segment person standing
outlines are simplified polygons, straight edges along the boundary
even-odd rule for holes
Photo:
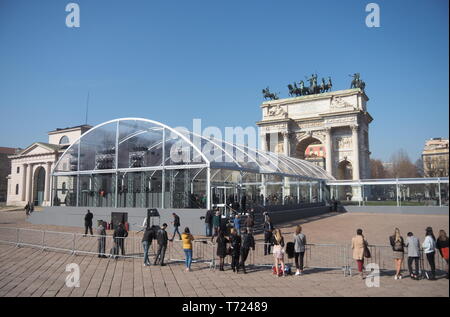
[[[439,232],[439,236],[436,243],[436,247],[439,251],[442,258],[446,261],[447,267],[447,272],[446,279],[449,279],[449,239],[445,231],[444,230],[440,230]]]
[[[102,220],[98,220],[98,225],[96,229],[96,233],[98,237],[98,257],[101,258],[106,258],[105,252],[106,240],[106,230],[104,226],[104,222]]]
[[[236,229],[232,227],[231,232],[230,238],[231,248],[231,254],[232,260],[231,265],[233,272],[234,272],[238,273],[239,269],[239,263],[241,244],[241,238],[237,233]]]
[[[180,225],[181,225],[179,216],[175,213],[172,213],[174,220],[173,219],[172,223],[174,227],[173,235],[170,241],[173,241],[176,233],[178,234],[180,240],[182,239],[181,235],[179,231],[179,229]]]
[[[422,245],[423,250],[426,256],[431,269],[431,275],[430,280],[435,280],[435,258],[436,240],[431,227],[427,227],[426,230],[426,236],[424,241]]]
[[[410,275],[412,279],[418,280],[419,271],[420,249],[420,243],[418,238],[414,236],[412,232],[408,232],[406,241],[405,246],[407,247],[408,253],[408,268]],[[415,266],[415,270],[413,273],[412,265],[414,261]]]
[[[247,259],[250,249],[251,248],[254,252],[255,248],[255,241],[252,232],[246,232],[248,231],[244,228],[243,227],[242,244],[240,253],[241,260],[239,265],[242,269],[244,274],[246,274],[245,263],[246,259]]]
[[[238,235],[241,235],[241,231],[240,218],[239,214],[236,214],[233,220],[233,225],[234,227],[237,231]]]
[[[364,278],[363,270],[364,264],[364,250],[368,243],[367,242],[364,237],[362,233],[362,229],[357,229],[357,234],[356,236],[352,238],[351,247],[352,245],[353,255],[353,259],[356,260],[358,268],[361,278]]]
[[[280,229],[275,229],[273,234],[272,241],[274,245],[273,249],[273,253],[275,261],[275,267],[276,271],[275,271],[278,276],[285,275],[284,253],[285,253],[284,247],[285,245],[284,241],[284,237],[283,237]],[[279,269],[280,271],[279,265],[281,267],[281,271],[281,275]]]
[[[297,270],[295,275],[297,276],[303,274],[304,264],[304,256],[306,248],[306,237],[302,232],[302,227],[299,225],[297,225],[296,228],[294,235],[294,252],[295,262]]]
[[[227,255],[227,245],[230,241],[226,238],[223,230],[219,230],[216,240],[216,244],[217,248],[216,254],[219,258],[219,269],[220,271],[224,271],[224,260]]]
[[[401,270],[404,258],[404,247],[405,245],[404,240],[400,233],[400,230],[396,227],[393,235],[389,237],[390,244],[392,247],[393,251],[393,255],[396,269],[396,273],[394,278],[395,280],[402,279]]]
[[[113,236],[115,244],[116,252],[118,256],[119,252],[119,248],[121,251],[122,256],[125,256],[125,239],[128,235],[128,232],[126,231],[122,222],[121,221],[114,231]]]
[[[212,235],[212,229],[213,215],[213,211],[209,209],[208,209],[205,216],[205,232],[207,237],[213,236]]]
[[[26,212],[26,216],[29,216],[30,214],[30,203],[28,202],[24,208],[24,209]]]
[[[146,226],[142,240],[142,244],[144,252],[144,266],[150,266],[150,262],[149,258],[148,253],[154,237],[154,231],[152,227],[148,226]]]
[[[85,232],[84,236],[86,236],[88,232],[88,228],[89,230],[91,235],[93,235],[92,224],[93,215],[90,211],[88,208],[87,213],[84,218],[85,224]]]
[[[253,230],[254,222],[254,213],[250,212],[249,216],[248,214],[246,221],[245,219],[245,224],[244,224],[247,230],[247,232],[251,231]]]
[[[186,227],[181,237],[183,245],[183,249],[185,254],[185,264],[186,268],[185,271],[187,272],[191,271],[191,267],[193,251],[192,241],[194,240],[194,237],[192,236],[188,227]]]
[[[154,265],[155,265],[159,262],[161,266],[165,266],[164,261],[165,253],[167,249],[168,237],[166,230],[168,224],[164,223],[160,229],[157,234],[158,249],[157,254],[155,258]]]
[[[219,210],[216,210],[216,212],[214,216],[212,221],[213,223],[213,227],[214,231],[213,236],[217,236],[220,228],[221,222],[221,215]]]
[[[265,215],[265,221],[263,226],[264,232],[264,255],[267,255],[271,253],[271,247],[273,231],[273,225],[269,216],[267,215]]]

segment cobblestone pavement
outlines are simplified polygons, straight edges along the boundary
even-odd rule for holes
[[[165,267],[155,266],[143,267],[141,259],[102,259],[90,254],[71,255],[70,252],[44,251],[37,248],[15,246],[0,243],[0,296],[63,296],[188,296],[247,296],[251,297],[304,296],[415,296],[449,297],[449,284],[441,270],[438,281],[416,281],[406,278],[397,281],[393,279],[392,271],[383,271],[380,277],[380,287],[367,287],[365,282],[356,275],[347,278],[341,270],[307,268],[303,276],[277,277],[271,274],[270,269],[266,267],[250,267],[247,274],[235,274],[227,266],[225,272],[210,270],[207,263],[193,263],[193,272],[184,272],[184,265],[180,262],[171,262]],[[392,233],[393,227],[398,226],[404,235],[410,230],[423,239],[423,232],[426,226],[432,226],[437,232],[440,228],[448,231],[448,216],[348,214],[328,215],[300,221],[310,243],[328,243],[347,244],[357,227],[362,227],[370,243],[386,245],[388,236]],[[0,212],[0,227],[18,227],[70,232],[80,232],[80,228],[32,225],[25,222],[23,212]],[[65,284],[65,279],[69,273],[65,271],[66,264],[77,263],[81,270],[80,288],[68,288]],[[288,241],[294,229],[292,225],[281,227]],[[268,254],[267,261],[271,262],[272,257]],[[94,242],[92,238],[86,240]]]

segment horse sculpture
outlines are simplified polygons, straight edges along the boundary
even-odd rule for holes
[[[262,92],[265,100],[267,100],[268,97],[271,100],[278,100],[279,98],[277,94],[275,93],[271,93],[269,89],[269,87],[268,87],[264,89],[263,88]]]
[[[358,73],[353,74],[353,79],[351,83],[351,87],[349,88],[360,88],[363,92],[365,88],[365,82],[360,79],[360,74]]]

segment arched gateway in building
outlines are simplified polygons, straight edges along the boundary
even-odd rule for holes
[[[262,147],[291,157],[300,158],[325,168],[329,173],[338,179],[365,179],[370,177],[369,125],[373,119],[367,111],[367,103],[369,99],[361,88],[351,89],[284,99],[266,101],[261,105],[262,113],[262,120],[256,123],[260,128]]]

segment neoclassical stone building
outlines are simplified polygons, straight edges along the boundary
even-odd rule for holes
[[[262,120],[256,123],[260,128],[261,143],[263,148],[272,151],[298,158],[305,159],[305,152],[309,145],[323,144],[325,161],[320,163],[320,157],[316,158],[316,163],[322,166],[337,179],[365,179],[370,177],[369,125],[373,119],[367,111],[367,102],[369,98],[360,88],[351,89],[284,99],[267,101],[261,104],[262,114]]]
[[[83,125],[74,127],[62,129],[57,129],[48,133],[48,143],[38,142],[33,143],[25,149],[14,155],[8,156],[11,160],[11,172],[8,176],[8,182],[7,205],[14,206],[25,206],[28,202],[32,202],[37,206],[50,206],[51,195],[50,191],[51,187],[51,171],[60,156],[68,146],[84,133],[92,127],[88,125]]]

